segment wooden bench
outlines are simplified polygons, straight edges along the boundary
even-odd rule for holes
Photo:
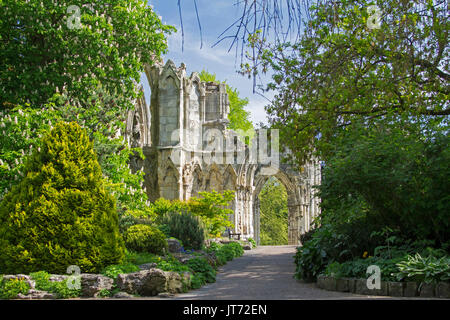
[[[231,241],[232,237],[237,235],[238,237],[237,241],[238,240],[240,240],[241,233],[235,233],[230,230],[229,233],[229,238]]]

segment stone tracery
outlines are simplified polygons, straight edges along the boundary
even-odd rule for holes
[[[288,232],[289,244],[299,244],[300,235],[309,230],[312,219],[319,213],[318,200],[315,196],[311,186],[320,184],[320,166],[317,161],[306,163],[300,173],[287,165],[277,163],[276,170],[268,170],[270,165],[258,163],[251,155],[251,150],[238,139],[234,139],[236,133],[227,128],[228,123],[229,104],[225,85],[200,81],[197,72],[187,78],[184,63],[178,69],[170,59],[165,65],[157,63],[153,66],[146,66],[146,73],[151,89],[151,103],[149,109],[142,98],[137,102],[135,110],[130,110],[127,122],[126,137],[130,145],[142,147],[146,157],[144,161],[132,162],[133,170],[143,169],[146,174],[144,186],[151,201],[160,198],[187,200],[201,191],[212,191],[235,190],[236,196],[233,204],[234,216],[229,218],[234,222],[236,232],[240,232],[244,238],[252,238],[259,242],[259,193],[269,177],[268,173],[273,174],[286,188],[288,195],[289,223]],[[253,142],[255,150],[261,145],[256,138]]]

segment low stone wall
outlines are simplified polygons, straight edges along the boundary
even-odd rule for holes
[[[330,291],[348,292],[356,294],[367,295],[401,297],[448,298],[450,298],[450,283],[446,282],[441,282],[435,285],[431,284],[412,282],[399,282],[381,281],[380,289],[369,289],[367,286],[367,279],[345,278],[338,278],[322,275],[317,276],[317,287]]]
[[[165,271],[149,266],[150,268],[136,272],[124,274],[119,274],[116,280],[100,274],[80,274],[80,297],[85,298],[96,298],[104,290],[112,291],[116,288],[120,290],[111,298],[132,298],[136,295],[147,296],[159,296],[164,297],[184,292],[186,287],[190,286],[190,273],[186,273],[180,274],[176,272]],[[57,295],[46,291],[36,290],[36,282],[28,275],[17,274],[19,275],[4,275],[3,280],[16,279],[26,281],[31,288],[26,295],[18,294],[17,299],[57,299]],[[60,282],[66,280],[68,276],[64,275],[51,275],[49,281],[54,282]]]

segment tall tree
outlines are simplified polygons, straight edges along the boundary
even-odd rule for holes
[[[0,108],[4,108],[9,104],[18,104],[29,102],[36,107],[44,103],[57,92],[66,93],[71,103],[77,100],[86,101],[95,93],[99,86],[110,95],[114,95],[124,107],[129,106],[130,100],[138,95],[134,82],[139,81],[144,64],[150,63],[167,50],[166,35],[175,28],[162,24],[161,19],[144,0],[85,1],[21,0],[5,0],[0,2]]]
[[[331,146],[328,140],[339,131],[344,129],[356,120],[364,119],[368,125],[372,119],[383,117],[389,113],[434,116],[449,115],[449,49],[448,45],[450,24],[447,1],[418,0],[414,1],[393,0],[381,1],[345,1],[325,2],[311,8],[311,19],[299,42],[280,42],[268,47],[261,33],[254,33],[250,45],[258,49],[263,68],[270,68],[274,71],[273,80],[266,89],[279,91],[272,104],[266,108],[272,127],[280,129],[280,138],[299,160],[305,160],[317,149],[324,157]]]

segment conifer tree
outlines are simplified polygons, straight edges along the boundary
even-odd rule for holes
[[[53,273],[65,273],[69,265],[78,265],[82,272],[98,272],[107,265],[120,263],[124,255],[124,244],[119,232],[115,198],[106,191],[101,169],[95,152],[86,132],[78,124],[60,122],[43,137],[40,149],[36,150],[26,162],[22,181],[7,194],[0,205],[0,273],[27,273],[42,270]]]

